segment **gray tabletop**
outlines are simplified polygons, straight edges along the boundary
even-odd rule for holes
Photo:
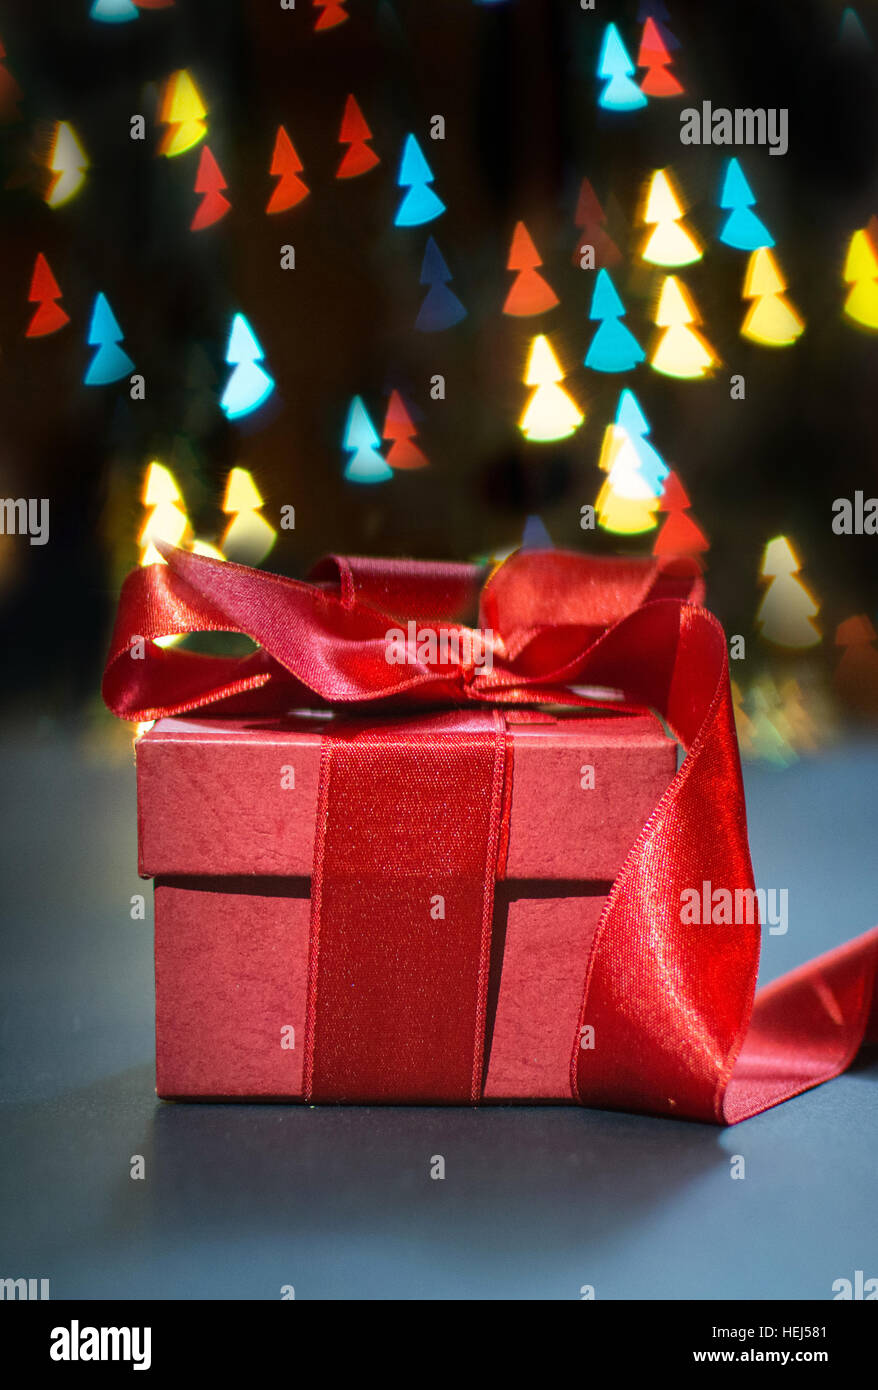
[[[831,1298],[834,1279],[878,1276],[878,1059],[863,1058],[847,1076],[732,1129],[572,1108],[327,1108],[162,1104],[153,1093],[151,924],[130,920],[130,896],[145,889],[136,876],[133,764],[49,733],[11,741],[0,750],[6,783],[2,817],[4,971],[2,985],[2,1277],[49,1278],[52,1298],[276,1298],[291,1284],[297,1298],[578,1298],[584,1285],[599,1298]],[[746,778],[757,883],[789,888],[790,924],[786,936],[764,936],[763,981],[878,922],[878,743],[849,742],[785,770],[750,768]],[[445,1181],[430,1180],[430,1158],[445,1156]],[[734,1155],[745,1158],[746,1179],[730,1178]],[[145,1179],[130,1177],[133,1155],[145,1159]]]

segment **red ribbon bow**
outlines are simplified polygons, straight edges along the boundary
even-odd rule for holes
[[[619,689],[629,704],[657,709],[688,752],[686,758],[631,850],[612,888],[585,967],[581,1024],[594,1028],[595,1047],[572,1046],[571,1092],[580,1103],[729,1123],[739,1121],[836,1075],[848,1065],[864,1040],[878,1040],[878,928],[802,967],[754,996],[760,941],[760,922],[690,925],[680,921],[683,894],[706,883],[746,896],[754,892],[724,633],[715,617],[699,606],[703,590],[695,565],[687,561],[601,559],[562,552],[517,552],[483,583],[477,566],[331,557],[318,566],[308,584],[161,546],[168,563],[140,568],[124,584],[102,691],[108,706],[120,717],[145,721],[210,705],[213,713],[281,711],[303,705],[405,707],[593,702],[569,689],[582,684]],[[416,659],[401,666],[387,662],[387,630],[411,622],[422,629],[471,634],[470,622],[492,633],[491,663]],[[260,645],[244,658],[210,657],[153,644],[159,636],[210,630],[243,632]],[[130,659],[137,639],[149,643],[149,660]]]

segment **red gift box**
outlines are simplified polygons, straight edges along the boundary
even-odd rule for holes
[[[878,928],[795,970],[754,997],[761,927],[744,905],[755,900],[725,635],[701,602],[703,586],[693,561],[592,557],[557,551],[517,552],[487,575],[476,566],[336,556],[319,563],[306,583],[223,563],[158,543],[166,564],[141,566],[125,580],[103,682],[104,698],[120,718],[160,722],[138,743],[141,871],[156,876],[158,1090],[164,1096],[440,1103],[543,1099],[733,1124],[840,1073],[878,1029]],[[210,631],[245,633],[255,646],[243,657],[207,656],[164,643],[166,636]],[[734,919],[693,920],[680,906],[712,885],[736,905]],[[415,625],[419,644],[413,661],[390,662],[387,642],[400,626]],[[610,716],[578,692],[584,686],[622,693]],[[655,710],[687,754],[674,774],[675,749],[647,709]],[[472,621],[491,643],[439,646],[440,639],[473,636]],[[532,709],[575,708],[557,720]]]
[[[157,1094],[167,1098],[302,1099],[312,933],[311,877],[315,846],[322,749],[347,726],[344,717],[311,713],[287,718],[163,718],[137,742],[140,873],[155,878]],[[508,828],[495,889],[485,1027],[483,1100],[572,1102],[569,1074],[591,941],[611,884],[649,815],[675,773],[676,746],[655,717],[634,714],[513,711],[504,715],[512,774]],[[454,715],[436,714],[394,721],[392,728],[416,728],[440,744]]]

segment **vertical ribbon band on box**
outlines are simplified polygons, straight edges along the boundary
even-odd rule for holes
[[[376,724],[324,740],[312,891],[312,918],[305,1089],[308,1101],[475,1103],[481,1092],[494,887],[504,813],[505,723],[496,711],[442,715],[442,738],[436,739],[436,719],[430,721],[430,734],[417,719]]]

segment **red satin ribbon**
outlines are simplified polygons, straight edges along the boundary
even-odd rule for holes
[[[421,719],[409,717],[351,729],[324,741],[312,890],[311,957],[304,1093],[308,1101],[476,1103],[481,1093],[494,886],[502,826],[506,739],[505,723],[497,711],[468,710]]]
[[[595,559],[562,552],[518,552],[481,587],[481,572],[472,566],[332,558],[319,566],[310,585],[163,547],[168,565],[139,568],[125,581],[102,689],[108,706],[119,716],[142,721],[211,705],[212,712],[267,711],[305,704],[388,708],[584,700],[569,690],[571,683],[618,688],[630,702],[658,710],[687,750],[686,759],[633,847],[611,891],[585,970],[581,1024],[594,1028],[594,1048],[572,1047],[571,1092],[579,1102],[732,1124],[830,1078],[846,1067],[864,1040],[878,1040],[878,928],[774,983],[753,1002],[760,943],[760,925],[686,925],[681,922],[681,894],[706,882],[734,893],[754,890],[724,636],[717,619],[700,607],[701,581],[689,561]],[[477,624],[497,634],[492,670],[457,665],[388,665],[385,633],[411,618],[421,627]],[[479,1054],[485,944],[485,888],[478,894],[480,935],[473,916],[458,946],[466,954],[467,990],[452,1056],[459,1073],[425,1076],[424,1050],[409,1059],[412,1098],[429,1098],[431,1087],[445,1085],[445,1098],[462,1098],[459,1069],[464,1037],[476,1060]],[[323,1065],[347,1005],[340,972],[323,957],[329,994],[318,988],[310,1025],[309,1061],[315,1096],[327,1085]],[[226,629],[251,636],[260,649],[241,659],[209,657],[153,645],[160,635]],[[361,973],[373,958],[362,920],[342,907],[333,952]],[[413,921],[405,929],[399,998],[408,998],[419,949]],[[480,854],[488,855],[498,811],[493,813],[466,847],[470,888]],[[485,764],[471,779],[483,792],[496,785],[497,764],[472,748],[467,756]],[[374,1090],[375,1052],[359,1079]],[[363,1018],[382,1008],[379,982]],[[379,756],[359,774],[380,778]],[[137,637],[148,643],[146,660],[135,659]],[[337,853],[332,892],[343,870]],[[321,944],[311,966],[321,974]],[[350,1051],[335,1067],[351,1067]]]

